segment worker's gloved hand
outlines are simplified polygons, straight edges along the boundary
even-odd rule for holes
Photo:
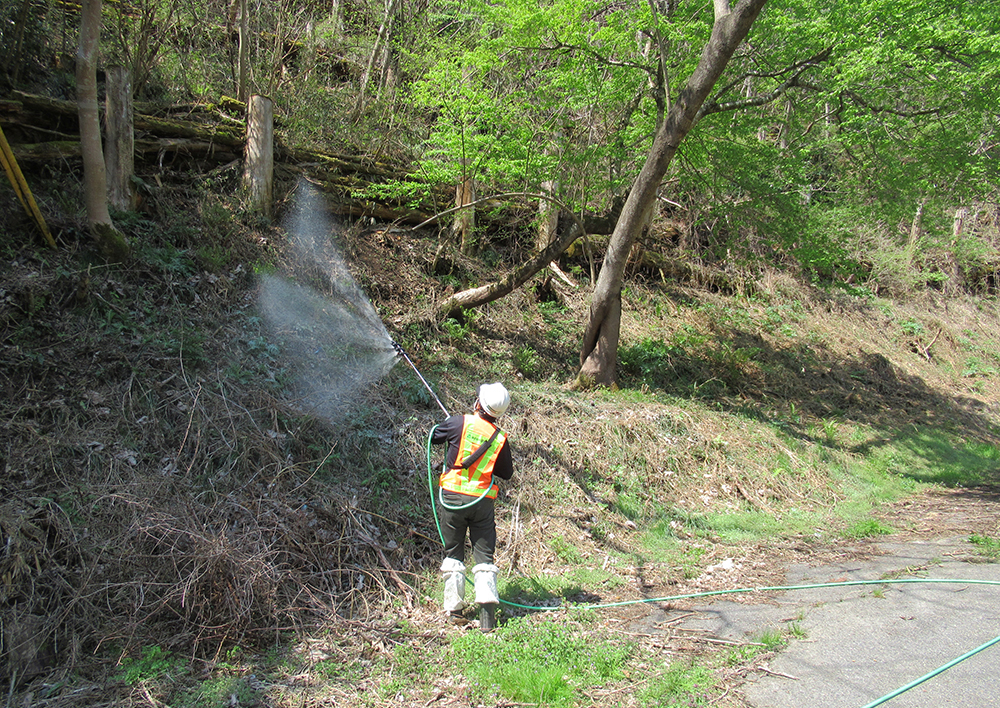
[[[492,564],[477,564],[472,570],[475,576],[475,601],[479,604],[496,604],[500,601],[498,596],[497,585],[497,579],[498,567]]]
[[[445,558],[442,564],[441,569],[444,579],[444,596],[443,603],[445,612],[459,612],[467,605],[464,601],[465,585],[465,566],[461,561],[451,558]]]

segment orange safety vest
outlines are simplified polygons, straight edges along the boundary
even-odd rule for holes
[[[455,466],[446,469],[440,477],[439,486],[446,491],[477,497],[482,496],[493,499],[497,497],[498,487],[492,483],[492,472],[501,448],[506,440],[506,435],[493,425],[477,415],[465,415]],[[474,453],[493,436],[494,432],[498,432],[497,436],[481,456],[466,469],[461,466],[463,461]]]

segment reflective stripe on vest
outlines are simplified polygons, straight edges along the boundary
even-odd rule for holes
[[[505,434],[501,432],[478,460],[467,469],[457,468],[445,469],[440,478],[439,485],[446,491],[472,496],[481,496],[485,490],[489,489],[485,496],[491,499],[497,497],[498,487],[492,483],[492,472],[502,446],[506,439]],[[456,462],[457,466],[492,437],[497,429],[490,423],[477,415],[465,415]]]

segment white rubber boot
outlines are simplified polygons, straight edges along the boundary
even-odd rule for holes
[[[440,568],[444,576],[444,611],[448,613],[459,612],[467,606],[464,600],[465,588],[465,566],[461,561],[451,558],[445,558]]]
[[[497,587],[497,574],[499,569],[495,565],[489,564],[477,564],[472,570],[475,576],[475,601],[479,604],[495,604],[499,603]]]

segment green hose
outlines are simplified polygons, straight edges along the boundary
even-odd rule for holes
[[[607,603],[595,603],[575,605],[582,609],[596,609],[618,607],[657,602],[661,603],[687,599],[692,599],[731,594],[739,594],[768,591],[787,591],[856,586],[906,584],[944,584],[991,585],[1000,586],[1000,581],[933,578],[899,578],[895,579],[843,581],[838,582],[780,586],[764,586],[700,592],[646,599]],[[994,639],[955,659],[914,681],[867,705],[862,708],[875,708],[938,675],[967,659],[990,647],[1000,643],[1000,635]],[[427,447],[428,481],[430,492],[432,509],[439,536],[444,546],[443,534],[434,501],[433,469],[431,447],[432,428],[428,436]],[[560,607],[525,605],[501,599],[500,603],[508,606],[530,611],[551,611],[561,609]],[[471,503],[457,508],[466,508],[478,502],[481,496]]]
[[[892,699],[951,668],[961,662],[1000,642],[1000,635],[998,637],[955,659],[896,690],[871,703],[868,704],[862,708],[874,708]]]

